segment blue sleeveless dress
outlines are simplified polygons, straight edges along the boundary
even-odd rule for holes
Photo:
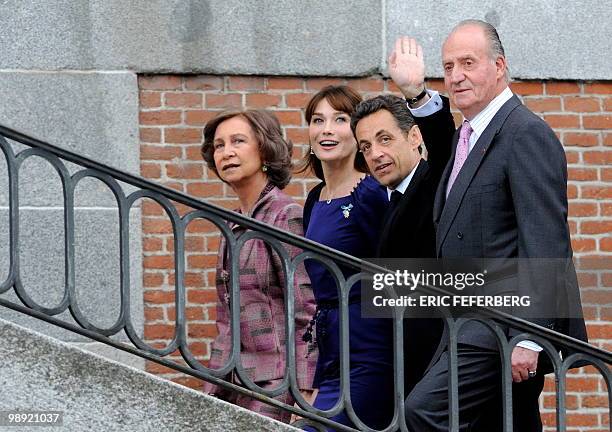
[[[393,416],[393,350],[392,319],[361,318],[360,286],[356,285],[351,288],[349,309],[350,373],[351,402],[358,418],[372,428],[381,429],[389,424]],[[359,258],[370,258],[375,256],[378,237],[388,202],[386,189],[370,176],[366,176],[356,187],[350,195],[328,201],[315,201],[304,233],[307,238]],[[320,389],[313,406],[325,411],[335,406],[340,394],[340,350],[338,289],[334,280],[325,267],[317,261],[307,259],[305,266],[310,278],[317,305],[316,326],[316,339],[319,355],[313,386]],[[354,425],[343,411],[331,419],[348,426]],[[355,270],[341,267],[345,277],[355,274]]]

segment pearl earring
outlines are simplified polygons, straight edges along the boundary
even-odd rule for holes
[[[266,165],[263,165],[262,168],[262,170],[264,173],[267,172],[268,168]]]

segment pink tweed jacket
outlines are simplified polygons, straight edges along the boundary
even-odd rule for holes
[[[250,378],[256,383],[280,379],[285,376],[285,355],[286,343],[284,298],[286,293],[284,275],[280,259],[265,242],[259,239],[248,240],[240,252],[240,317],[241,361]],[[310,282],[302,264],[297,268],[294,286],[295,300],[296,367],[297,379],[300,390],[311,389],[317,357],[316,352],[308,353],[308,344],[301,339],[316,308]],[[230,264],[226,259],[228,252],[224,237],[220,244],[217,268],[216,286],[219,299],[217,305],[217,326],[219,334],[212,345],[209,367],[217,369],[223,366],[229,357],[231,342],[229,298],[231,290],[229,278]],[[303,236],[302,208],[276,187],[272,188],[256,202],[249,216],[279,229]],[[231,228],[238,238],[246,230],[241,226],[230,224]],[[283,244],[292,258],[302,251],[297,248]],[[215,385],[207,383],[204,390],[214,394]]]

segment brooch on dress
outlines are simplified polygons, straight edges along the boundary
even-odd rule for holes
[[[350,211],[351,211],[353,207],[352,203],[345,206],[341,206],[342,211],[344,218],[346,218],[348,219],[350,215]]]

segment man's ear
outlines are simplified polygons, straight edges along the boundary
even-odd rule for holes
[[[507,66],[505,57],[501,56],[498,56],[495,62],[496,70],[496,75],[497,79],[505,78],[506,74]]]
[[[423,140],[422,135],[418,126],[419,125],[416,125],[412,126],[408,133],[408,138],[410,145],[411,148],[418,148],[423,142]]]

